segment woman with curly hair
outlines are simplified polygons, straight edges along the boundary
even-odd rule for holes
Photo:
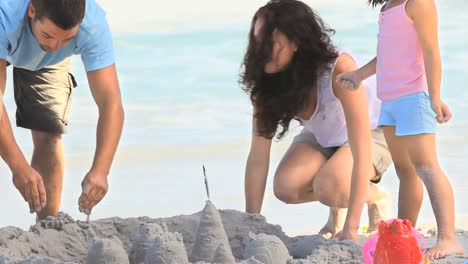
[[[264,195],[269,166],[270,150],[273,137],[280,139],[287,133],[291,120],[298,120],[305,129],[295,137],[276,170],[274,181],[274,192],[276,197],[285,203],[294,204],[318,201],[330,207],[329,220],[320,233],[356,241],[362,208],[367,202],[369,217],[369,231],[375,230],[388,209],[388,194],[376,186],[391,162],[391,157],[382,132],[377,126],[381,102],[376,96],[375,81],[367,80],[357,90],[341,89],[334,80],[338,74],[359,68],[352,55],[337,48],[332,44],[330,36],[334,33],[308,5],[296,0],[272,0],[258,10],[252,20],[247,49],[242,66],[241,81],[244,90],[250,97],[253,107],[253,130],[251,147],[246,166],[245,181],[246,211],[250,213],[260,213]]]

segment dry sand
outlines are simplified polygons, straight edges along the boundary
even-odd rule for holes
[[[94,221],[90,223],[75,220],[61,212],[57,217],[44,220],[31,227],[28,232],[14,227],[0,228],[0,264],[103,263],[115,264],[136,263],[154,264],[159,263],[188,263],[188,259],[195,263],[242,263],[247,264],[270,263],[304,264],[321,263],[363,263],[360,247],[351,243],[325,239],[316,235],[289,237],[282,231],[280,226],[269,224],[263,216],[246,214],[235,210],[217,210],[211,202],[207,202],[204,210],[195,214],[156,219],[145,217],[123,219],[116,217]],[[448,263],[459,264],[468,261],[468,233],[458,229],[457,236],[467,253],[463,256],[453,256],[430,263],[436,264]],[[428,246],[434,245],[434,237],[428,237]],[[434,230],[426,229],[422,231],[428,234]],[[362,242],[367,238],[362,237]]]

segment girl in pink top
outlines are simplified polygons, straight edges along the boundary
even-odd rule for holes
[[[411,220],[415,224],[421,207],[423,192],[421,179],[427,189],[438,226],[437,244],[426,253],[428,258],[438,259],[451,254],[462,254],[463,250],[455,239],[454,226],[454,198],[451,184],[439,165],[436,152],[436,139],[435,132],[436,120],[440,123],[446,123],[451,117],[451,113],[440,97],[441,75],[441,62],[439,53],[437,12],[434,0],[368,0],[374,6],[383,4],[379,19],[377,57],[364,66],[356,70],[338,75],[336,80],[342,88],[352,89],[363,80],[374,74],[377,76],[377,93],[382,102],[379,124],[383,129],[394,163],[397,174],[400,180],[399,205],[398,217]]]

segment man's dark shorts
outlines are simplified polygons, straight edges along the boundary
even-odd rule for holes
[[[14,94],[17,107],[16,118],[16,122],[17,126],[29,129],[56,134],[61,134],[66,133],[69,112],[72,100],[72,90],[76,86],[76,82],[73,76],[70,72],[71,67],[69,58],[55,65],[46,67],[36,71],[31,71],[15,67],[13,70]]]

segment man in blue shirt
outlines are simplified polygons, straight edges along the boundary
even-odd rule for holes
[[[6,68],[10,63],[13,67],[13,80],[15,99],[17,105],[16,118],[16,125],[31,130],[34,146],[34,150],[30,166],[19,148],[14,138],[6,109],[1,105],[3,113],[0,123],[0,154],[12,171],[14,184],[30,207],[31,213],[36,212],[38,219],[56,215],[60,206],[64,170],[64,161],[61,135],[67,130],[67,117],[71,102],[72,91],[76,84],[70,69],[69,56],[76,54],[80,54],[85,67],[91,92],[99,110],[95,155],[91,168],[82,181],[82,193],[79,199],[79,209],[89,215],[93,207],[102,200],[108,189],[107,179],[122,130],[124,116],[114,58],[111,35],[104,12],[95,0],[1,0],[0,9],[0,91],[4,92],[6,80]]]

